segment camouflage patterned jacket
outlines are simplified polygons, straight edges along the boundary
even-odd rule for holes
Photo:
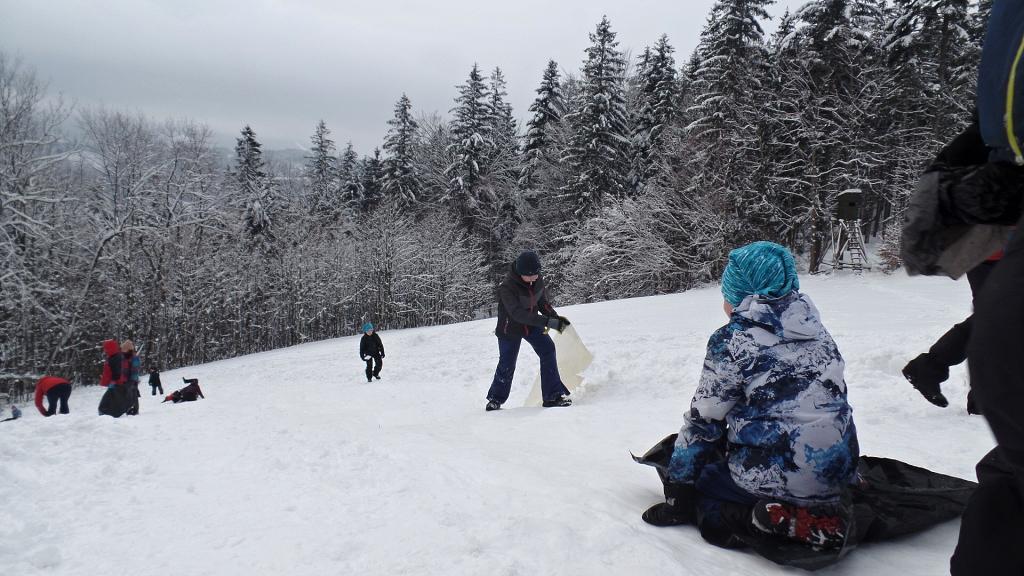
[[[749,295],[734,311],[728,324],[715,332],[710,339],[701,379],[675,445],[668,472],[672,481],[696,483],[705,464],[719,458],[724,448],[733,480],[741,488],[752,494],[803,503],[836,500],[843,486],[854,480],[859,448],[843,375],[845,365],[836,345],[820,321],[818,312],[807,296],[794,292],[775,300]]]

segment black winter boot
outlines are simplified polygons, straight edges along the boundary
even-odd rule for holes
[[[652,506],[643,513],[642,519],[649,524],[661,527],[691,524],[695,523],[696,516],[695,512],[696,490],[692,484],[683,484],[669,483],[664,486],[666,501]]]
[[[543,407],[566,407],[572,405],[572,401],[569,397],[565,396],[560,396],[556,398],[551,400],[545,400],[541,403]]]

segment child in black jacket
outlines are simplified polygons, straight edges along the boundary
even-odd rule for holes
[[[375,331],[372,323],[368,322],[363,325],[363,335],[360,341],[360,357],[366,364],[366,369],[365,374],[369,383],[374,378],[380,379],[380,373],[382,366],[382,360],[385,356],[383,344],[379,336]]]

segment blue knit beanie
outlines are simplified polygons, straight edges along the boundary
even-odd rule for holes
[[[746,296],[756,294],[774,298],[782,297],[799,288],[795,259],[785,247],[771,242],[759,241],[731,251],[722,278],[722,292],[725,300],[734,306],[738,306]]]
[[[366,322],[362,327],[362,331],[365,333],[371,331],[369,330],[373,330],[374,326],[371,322]]]

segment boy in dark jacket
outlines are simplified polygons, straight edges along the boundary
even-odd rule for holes
[[[360,357],[366,364],[366,369],[365,374],[369,383],[374,378],[380,379],[380,373],[382,366],[382,360],[385,356],[383,344],[379,336],[375,331],[372,323],[366,322],[362,328],[364,333],[360,341]]]
[[[555,345],[545,331],[549,328],[560,331],[569,325],[569,320],[558,315],[547,300],[544,282],[540,275],[541,267],[539,256],[534,251],[524,251],[511,265],[507,276],[497,289],[498,303],[498,320],[495,332],[499,346],[499,360],[492,383],[487,394],[486,411],[498,410],[508,398],[514,374],[518,353],[523,339],[530,343],[539,357],[540,365],[543,407],[567,406],[572,405],[568,390],[561,381],[557,366]]]
[[[153,396],[157,395],[158,391],[162,396],[164,393],[160,378],[160,374],[156,367],[153,367],[150,373],[148,382],[151,387]]]

